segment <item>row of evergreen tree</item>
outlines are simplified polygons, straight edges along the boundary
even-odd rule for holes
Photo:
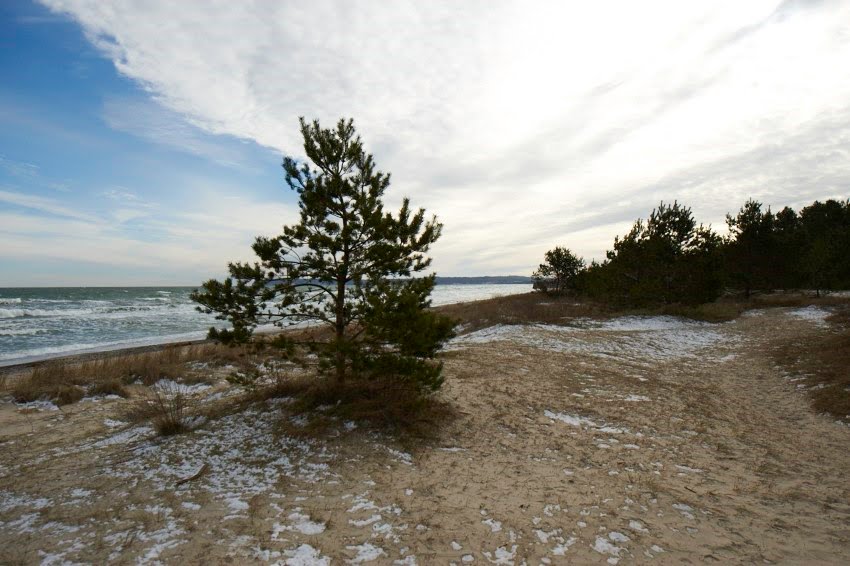
[[[787,206],[776,214],[755,200],[748,200],[736,215],[727,215],[728,236],[721,237],[708,226],[696,223],[690,208],[675,202],[671,205],[662,203],[645,220],[639,219],[626,236],[615,238],[613,248],[602,262],[593,262],[588,266],[568,249],[559,247],[547,252],[545,261],[534,274],[536,288],[553,293],[572,292],[619,305],[642,306],[664,303],[698,304],[713,301],[725,292],[740,292],[748,296],[755,291],[782,289],[813,289],[818,291],[850,288],[850,201],[817,201],[797,212]]]

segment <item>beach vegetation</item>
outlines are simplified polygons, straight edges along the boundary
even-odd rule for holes
[[[717,309],[707,309],[702,306],[715,301],[723,295],[740,294],[748,301],[757,293],[808,289],[819,297],[822,291],[850,289],[850,256],[845,251],[850,248],[850,201],[815,202],[798,212],[787,206],[775,214],[760,202],[749,199],[735,215],[726,216],[728,235],[721,237],[708,226],[696,222],[690,208],[675,202],[671,205],[663,202],[651,212],[646,220],[638,219],[626,235],[615,239],[604,260],[585,267],[565,248],[556,248],[546,253],[545,262],[534,274],[535,287],[542,290],[561,290],[563,277],[558,277],[554,265],[559,257],[570,259],[566,287],[579,297],[594,300],[617,309],[662,308],[694,313],[702,310],[710,320]],[[719,316],[724,317],[735,309],[727,304]]]
[[[690,208],[673,201],[673,205],[662,203],[650,213],[646,220],[638,219],[624,237],[615,237],[613,249],[608,251],[604,261],[591,263],[587,268],[578,270],[572,277],[574,288],[584,296],[620,307],[642,308],[657,305],[695,305],[712,301],[720,296],[723,282],[720,269],[722,240],[709,227],[696,223]]]
[[[378,170],[371,155],[367,154],[351,120],[341,120],[331,129],[322,128],[318,121],[308,122],[301,118],[300,124],[306,161],[287,156],[283,162],[286,185],[299,196],[299,223],[285,227],[278,237],[258,237],[252,247],[260,261],[229,264],[229,278],[208,281],[192,296],[202,310],[230,323],[230,329],[210,329],[210,337],[226,343],[248,343],[259,325],[317,329],[290,335],[283,334],[274,341],[283,357],[299,361],[295,344],[318,357],[320,372],[333,374],[336,384],[343,384],[348,377],[397,379],[415,385],[420,391],[434,391],[442,385],[441,364],[433,360],[437,349],[452,335],[454,321],[428,309],[435,275],[415,276],[426,271],[432,261],[426,254],[443,229],[435,217],[427,218],[424,209],[413,210],[407,197],[396,214],[385,211],[383,197],[390,184],[390,175]]]
[[[126,385],[121,379],[113,377],[108,377],[97,380],[89,387],[88,394],[95,397],[113,395],[123,397],[128,397],[129,395],[128,387]]]
[[[558,246],[546,252],[544,261],[532,275],[534,282],[534,288],[543,292],[557,295],[575,289],[578,274],[586,267],[583,258],[577,256],[567,248]]]
[[[775,217],[770,210],[763,211],[761,203],[751,199],[744,204],[736,215],[727,214],[726,218],[729,234],[726,244],[725,253],[726,270],[729,281],[743,290],[747,298],[756,289],[765,288],[774,277],[781,253],[775,233]]]
[[[248,365],[250,356],[244,350],[225,347],[213,344],[187,346],[165,346],[138,353],[125,352],[113,354],[106,353],[98,359],[64,359],[36,364],[30,369],[3,376],[5,389],[9,391],[14,402],[50,401],[60,406],[74,403],[85,397],[95,397],[115,395],[126,398],[133,395],[134,388],[141,390],[163,379],[168,379],[186,384],[208,382],[212,373],[206,369],[210,365]]]
[[[790,340],[773,351],[777,364],[791,371],[796,377],[796,387],[805,389],[812,400],[813,407],[817,412],[829,414],[845,422],[850,422],[850,308],[846,302],[833,308],[833,314],[826,320],[833,326],[829,335]]]
[[[189,410],[190,398],[178,384],[163,384],[146,389],[142,395],[136,398],[127,411],[127,417],[136,422],[150,422],[156,432],[160,436],[169,436],[182,433],[190,429]]]

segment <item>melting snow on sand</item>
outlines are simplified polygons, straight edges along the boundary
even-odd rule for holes
[[[792,310],[788,312],[789,315],[797,318],[809,321],[818,326],[827,326],[826,318],[832,314],[831,312],[822,308],[815,306],[808,306],[808,307]]]
[[[723,343],[728,340],[715,325],[668,316],[636,317],[619,317],[606,321],[578,320],[574,326],[539,325],[498,325],[457,337],[450,342],[447,349],[460,349],[467,345],[504,341],[514,341],[521,344],[546,350],[566,353],[585,354],[599,357],[633,359],[637,361],[656,361],[695,357],[704,349]]]

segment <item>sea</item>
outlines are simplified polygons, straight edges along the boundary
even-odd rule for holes
[[[202,339],[211,325],[223,327],[226,323],[196,310],[196,305],[188,298],[194,287],[88,287],[84,288],[0,288],[0,366],[9,365],[67,355]],[[432,305],[437,306],[532,291],[531,284],[438,284],[432,294]]]

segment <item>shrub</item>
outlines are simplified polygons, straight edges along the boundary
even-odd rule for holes
[[[89,389],[89,394],[94,396],[101,395],[117,395],[125,398],[129,396],[127,389],[120,379],[114,378],[107,378],[95,382]]]
[[[187,412],[189,400],[180,387],[173,385],[164,386],[160,385],[149,389],[146,394],[136,401],[130,410],[128,416],[133,421],[150,421],[159,436],[168,436],[182,433],[190,428]]]

